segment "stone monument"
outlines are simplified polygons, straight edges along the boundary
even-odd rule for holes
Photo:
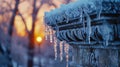
[[[74,51],[74,62],[75,62],[73,67],[120,67],[120,0],[78,0],[78,1],[70,3],[66,5],[61,5],[61,7],[54,10],[52,10],[49,12],[45,12],[44,20],[47,25],[52,27],[52,29],[56,31],[55,33],[57,38],[61,41],[66,41],[69,45],[73,47]],[[71,65],[70,67],[72,67]]]

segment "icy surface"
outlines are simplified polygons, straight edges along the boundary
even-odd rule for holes
[[[75,36],[79,39],[83,41],[87,40],[87,41],[90,45],[90,38],[94,39],[92,40],[96,40],[98,41],[100,39],[97,34],[98,33],[100,33],[100,36],[101,34],[103,41],[104,39],[104,45],[108,46],[109,45],[108,41],[109,41],[111,37],[110,36],[111,34],[110,33],[112,32],[108,24],[104,24],[103,26],[96,28],[98,27],[92,27],[91,24],[91,19],[90,14],[94,14],[92,13],[95,12],[97,13],[96,17],[97,19],[101,19],[100,17],[102,10],[102,2],[103,0],[97,1],[99,0],[78,0],[78,1],[70,3],[66,5],[65,4],[61,5],[61,7],[54,10],[49,11],[51,12],[46,12],[45,14],[45,18],[46,24],[50,25],[51,26],[56,27],[56,35],[62,42],[61,41],[59,45],[60,47],[60,61],[64,60],[63,59],[63,48],[64,46],[64,50],[66,55],[66,60],[67,64],[66,67],[68,67],[69,55],[69,45],[65,43],[63,47],[63,40],[68,41],[71,39],[71,40],[76,41],[76,38],[73,36]],[[63,21],[66,25],[68,24],[75,25],[72,23],[82,23],[83,28],[73,29],[72,28],[69,32],[69,30],[65,30],[59,31],[59,26],[61,26],[62,26]],[[55,58],[57,58],[57,48],[56,48],[57,46],[56,41],[58,41],[54,39],[54,46]],[[76,19],[76,18],[80,20],[78,22],[74,22],[70,23],[68,22],[72,19]],[[50,38],[50,41],[52,41],[52,35]],[[119,0],[113,0],[117,2]],[[96,34],[96,30],[98,30],[98,31]],[[58,27],[57,25],[58,23],[59,25]],[[65,26],[64,24],[63,27]],[[108,0],[105,0],[106,1]]]
[[[75,2],[73,2],[66,5],[65,4],[61,5],[61,7],[54,10],[49,11],[51,12],[46,12],[45,14],[45,18],[46,24],[51,25],[49,26],[54,25],[58,25],[56,24],[63,22],[64,20],[67,24],[69,21],[70,20],[76,18],[80,17],[78,18],[80,18],[79,21],[79,23],[83,23],[84,32],[86,32],[87,36],[87,40],[90,44],[91,30],[91,19],[89,15],[89,13],[92,13],[92,11],[97,11],[98,13],[98,17],[99,19],[102,10],[102,6],[101,4],[102,0],[100,1],[101,2],[97,4],[98,1],[96,0],[78,0]],[[75,42],[76,38],[75,40],[74,37],[72,35],[74,31],[73,31],[69,33],[67,31],[67,33],[70,39],[74,40]],[[65,38],[63,38],[59,35],[65,35],[63,34],[58,35],[59,29],[58,27],[57,32],[57,37],[64,39]],[[97,8],[99,5],[100,9],[98,10]],[[85,29],[85,24],[87,24],[87,26]],[[78,23],[78,22],[74,22],[77,23]],[[66,37],[65,39],[67,39]]]
[[[66,5],[62,4],[64,5],[61,5],[61,7],[54,10],[52,10],[49,12],[45,12],[45,19],[46,23],[52,25],[50,24],[55,25],[57,23],[64,21],[65,18],[66,22],[67,24],[69,20],[73,18],[80,17],[80,23],[82,20],[82,16],[83,8],[89,8],[87,9],[86,9],[88,13],[93,12],[91,11],[96,9],[95,6],[96,8],[95,1],[93,0],[78,0],[78,1],[70,3]]]

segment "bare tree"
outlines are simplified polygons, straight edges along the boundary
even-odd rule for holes
[[[29,44],[28,49],[28,65],[27,63],[28,67],[33,67],[33,60],[34,54],[33,49],[34,51],[34,43],[35,45],[34,40],[35,36],[34,38],[35,26],[35,24],[37,16],[39,9],[40,8],[36,8],[36,0],[34,0],[33,5],[32,18],[32,29],[29,31],[27,28],[26,22],[23,16],[22,15],[21,13],[20,15],[25,25],[26,30],[28,35],[29,42],[28,46]]]
[[[35,41],[34,43],[35,38],[34,34],[35,36],[35,22],[37,21],[37,17],[38,13],[42,6],[42,5],[47,4],[50,6],[54,6],[56,9],[57,5],[56,4],[51,1],[53,0],[41,0],[40,3],[41,3],[39,7],[36,6],[37,0],[33,0],[33,6],[32,4],[33,10],[31,15],[32,17],[32,27],[30,31],[28,30],[25,18],[23,16],[20,12],[19,10],[19,15],[20,15],[23,22],[25,26],[26,32],[27,32],[29,41],[28,46],[28,64],[27,62],[28,67],[33,67],[33,60],[34,54],[33,49],[34,51],[34,47]],[[67,2],[70,2],[70,0],[67,0]]]
[[[34,54],[33,49],[34,51],[34,47],[35,41],[34,43],[35,37],[34,35],[35,31],[35,22],[37,21],[37,17],[38,13],[41,8],[43,4],[47,3],[47,4],[55,6],[53,7],[57,7],[54,3],[53,4],[51,0],[41,0],[41,3],[39,7],[36,7],[36,4],[37,0],[34,0],[33,3],[32,8],[33,6],[33,10],[31,16],[32,14],[32,29],[29,31],[27,28],[26,22],[24,16],[23,18],[22,14],[19,14],[21,17],[24,23],[28,36],[29,41],[28,54],[28,65],[27,63],[28,67],[33,67],[33,60]]]
[[[8,36],[4,36],[4,38],[1,39],[7,39],[4,41],[7,42],[7,40],[9,40],[8,43],[4,43],[7,44],[7,46],[6,45],[3,46],[3,45],[0,44],[0,46],[2,46],[2,48],[4,47],[6,49],[6,51],[3,51],[4,53],[3,53],[4,57],[6,57],[6,59],[8,59],[8,61],[10,64],[8,64],[6,63],[7,66],[9,67],[14,67],[12,66],[12,58],[11,58],[11,46],[12,44],[11,45],[12,33],[13,33],[13,27],[14,27],[15,17],[18,11],[19,0],[15,0],[15,6],[13,10],[11,6],[11,3],[8,2],[8,1],[5,0],[1,0],[1,4],[0,4],[0,15],[2,15],[2,17],[3,19],[1,20],[1,24],[3,24],[3,25],[6,24],[9,21],[9,27],[7,25],[8,29],[7,30],[8,33],[7,34]],[[12,15],[9,16],[9,13],[11,13],[12,12]],[[9,21],[9,17],[12,17],[10,18],[10,21]],[[6,16],[6,14],[8,15]],[[5,18],[6,20],[4,20]],[[2,25],[0,25],[2,27]],[[7,37],[7,38],[5,38],[5,37]],[[2,31],[5,32],[5,31]],[[10,36],[8,37],[8,36]],[[6,5],[6,6],[5,5]],[[7,19],[6,18],[7,18]],[[3,28],[4,29],[4,28]],[[1,36],[2,36],[2,35]]]
[[[15,3],[15,7],[13,11],[12,16],[10,20],[10,22],[8,30],[8,35],[10,36],[9,43],[10,44],[7,51],[9,61],[12,62],[11,53],[11,48],[10,50],[11,46],[11,41],[13,30],[15,19],[15,17],[18,11],[18,7],[19,3],[20,0],[15,0],[16,4]],[[12,63],[11,65],[8,67],[12,67]]]

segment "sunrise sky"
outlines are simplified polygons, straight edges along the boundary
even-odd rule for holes
[[[68,0],[37,0],[36,6],[38,7],[42,4],[41,8],[40,8],[38,13],[37,18],[35,29],[35,35],[38,36],[44,37],[44,31],[45,27],[44,26],[44,22],[43,18],[44,16],[44,12],[48,11],[46,12],[48,12],[53,9],[55,9],[55,7],[52,5],[48,3],[52,3],[50,2],[54,3],[57,7],[57,8],[60,7],[61,4],[66,4]],[[32,11],[33,7],[32,9],[33,0],[19,0],[21,1],[18,8],[20,12],[23,16],[25,19],[27,26],[28,30],[31,30],[32,20],[32,16],[31,15]],[[25,30],[25,26],[23,22],[22,21],[21,17],[18,15],[16,15],[15,20],[15,25],[14,26],[16,31],[19,36],[25,36],[26,34]],[[7,1],[9,4],[11,6],[6,9],[14,9],[15,1],[13,0],[4,0],[2,1]],[[2,3],[1,1],[0,5],[5,6],[9,6],[5,4],[7,3]],[[3,20],[1,16],[0,17],[0,21]],[[7,20],[8,20],[9,23],[9,20],[7,19],[9,18],[4,18]],[[8,13],[11,14],[12,14],[12,12]],[[76,0],[71,0],[74,1]]]

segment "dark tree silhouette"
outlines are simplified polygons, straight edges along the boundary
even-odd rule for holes
[[[9,43],[10,44],[7,51],[9,61],[12,62],[12,59],[10,55],[11,53],[11,48],[10,50],[11,46],[11,41],[13,30],[15,19],[15,17],[18,11],[18,7],[20,0],[15,0],[16,4],[15,3],[15,7],[13,11],[12,16],[10,20],[10,22],[8,30],[8,35],[10,36]],[[11,65],[8,66],[11,67],[12,67],[12,63]]]
[[[26,22],[23,16],[21,15],[23,14],[19,14],[21,17],[25,25],[25,26],[28,36],[29,41],[28,46],[29,44],[28,49],[28,65],[27,63],[28,67],[33,67],[33,60],[34,54],[33,49],[34,51],[34,43],[35,45],[34,40],[35,36],[34,38],[35,26],[35,24],[37,16],[39,10],[40,9],[36,7],[36,0],[33,1],[33,6],[32,19],[32,29],[29,31],[27,28]]]
[[[50,6],[54,5],[52,6],[57,7],[54,3],[53,4],[51,0],[41,0],[41,3],[39,7],[36,7],[36,5],[37,1],[35,0],[33,1],[33,5],[32,8],[33,6],[32,17],[32,29],[29,31],[27,28],[26,22],[25,19],[22,15],[22,14],[19,13],[19,14],[21,17],[26,29],[28,36],[29,41],[28,52],[28,65],[27,63],[28,67],[33,67],[33,60],[34,54],[33,49],[34,51],[34,47],[35,41],[34,43],[35,37],[34,35],[35,31],[35,22],[37,21],[37,17],[38,13],[41,8],[44,3],[45,5],[45,3],[50,5]],[[41,66],[41,65],[40,64],[40,66]]]
[[[35,31],[35,22],[37,21],[37,17],[38,13],[42,6],[42,5],[47,4],[50,6],[54,6],[56,8],[57,7],[55,3],[52,2],[52,0],[41,0],[40,3],[41,3],[39,7],[36,7],[37,0],[34,0],[33,3],[32,8],[33,6],[33,10],[31,16],[32,14],[32,29],[29,31],[27,28],[26,22],[24,17],[23,16],[20,12],[19,10],[19,15],[20,15],[23,22],[25,26],[26,31],[28,35],[29,42],[28,45],[29,45],[28,48],[28,64],[27,62],[28,67],[33,67],[33,60],[34,54],[33,49],[34,51],[34,47],[35,41],[34,43],[35,37],[34,35]],[[70,0],[67,0],[67,3],[69,1],[70,3]],[[41,67],[41,65],[39,66]]]

